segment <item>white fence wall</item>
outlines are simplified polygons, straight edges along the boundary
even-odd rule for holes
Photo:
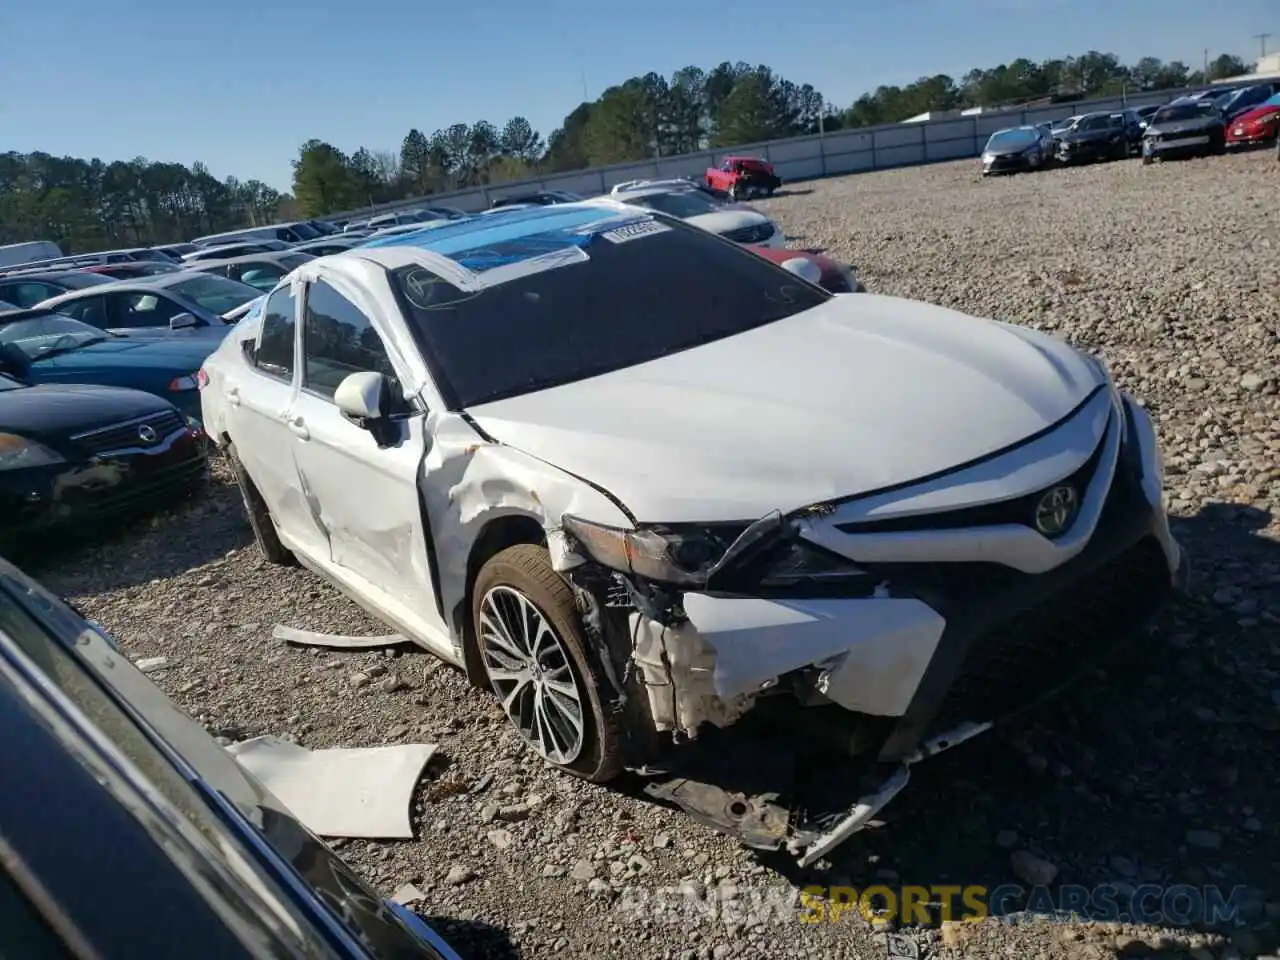
[[[641,178],[693,177],[701,180],[707,168],[726,155],[739,154],[767,157],[785,183],[890,168],[977,157],[990,134],[1005,127],[1059,120],[1075,114],[1165,103],[1185,91],[1169,90],[1103,100],[1083,101],[1025,110],[1010,110],[957,118],[834,131],[824,136],[813,135],[584,170],[443,193],[330,215],[335,218],[352,218],[439,203],[471,211],[487,209],[495,199],[541,189],[567,190],[587,197],[605,193],[618,183]]]

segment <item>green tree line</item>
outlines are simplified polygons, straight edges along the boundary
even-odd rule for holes
[[[991,68],[971,70],[959,79],[939,74],[902,86],[882,86],[844,107],[830,103],[811,85],[793,83],[766,66],[724,62],[709,70],[690,65],[666,77],[656,73],[631,78],[576,106],[545,140],[524,117],[516,116],[499,127],[487,121],[457,123],[430,133],[411,127],[396,150],[358,149],[350,153],[316,138],[302,144],[293,164],[292,195],[283,195],[258,181],[216,180],[202,164],[87,160],[43,154],[0,153],[0,243],[51,238],[70,252],[171,242],[206,233],[296,216],[313,216],[472,186],[806,134],[898,122],[927,111],[1101,97],[1188,86],[1249,72],[1242,59],[1225,53],[1209,63],[1206,72],[1148,56],[1126,65],[1114,54],[1091,51],[1080,56],[1034,62],[1023,57]]]

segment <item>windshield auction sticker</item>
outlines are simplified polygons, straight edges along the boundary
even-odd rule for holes
[[[615,244],[670,231],[670,227],[654,220],[646,220],[628,224],[602,233],[601,237]]]

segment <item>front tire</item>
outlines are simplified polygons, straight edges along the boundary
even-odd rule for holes
[[[267,506],[236,452],[233,444],[227,443],[226,454],[239,488],[255,541],[264,558],[270,563],[283,566],[297,566],[297,558],[281,541]]]
[[[623,767],[623,745],[616,715],[606,710],[600,693],[609,683],[585,637],[572,590],[552,567],[546,548],[523,543],[494,555],[482,568],[473,587],[472,614],[478,653],[491,687],[509,721],[533,751],[550,764],[593,783],[603,783],[616,777]]]

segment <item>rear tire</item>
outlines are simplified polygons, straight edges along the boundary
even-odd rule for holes
[[[297,566],[297,558],[281,541],[267,506],[236,452],[233,444],[227,443],[226,454],[239,487],[246,512],[256,543],[264,558],[270,563],[283,566]]]
[[[499,552],[482,567],[472,590],[472,616],[478,653],[490,685],[509,720],[530,748],[551,765],[593,783],[605,783],[623,770],[624,754],[618,715],[608,711],[600,693],[610,684],[596,652],[589,647],[572,590],[552,567],[546,547],[522,543]]]

